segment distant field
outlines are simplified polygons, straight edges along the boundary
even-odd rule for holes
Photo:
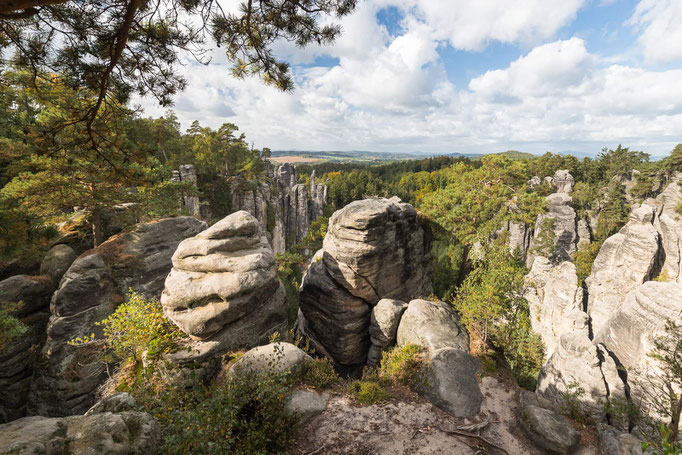
[[[270,158],[272,162],[273,161],[277,163],[312,163],[321,161],[323,159],[303,156],[285,155],[287,156],[274,156]]]

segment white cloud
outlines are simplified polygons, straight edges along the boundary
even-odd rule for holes
[[[641,48],[646,62],[655,64],[671,62],[682,58],[682,4],[681,0],[641,0],[637,6],[634,13],[627,23],[642,32],[637,41]]]
[[[300,49],[279,42],[277,52],[291,61],[313,63],[316,56],[327,55],[339,60],[333,67],[299,67],[295,70],[297,89],[291,95],[263,85],[258,79],[236,80],[231,77],[224,56],[208,67],[187,66],[182,69],[189,81],[188,90],[177,98],[176,110],[184,126],[196,119],[215,128],[225,121],[236,123],[257,146],[277,149],[466,152],[491,152],[513,148],[533,152],[577,150],[597,152],[603,146],[627,145],[655,153],[665,153],[682,140],[682,70],[656,72],[630,66],[609,64],[606,58],[589,52],[581,38],[554,41],[554,34],[572,19],[583,1],[567,0],[560,4],[528,0],[507,7],[507,2],[494,2],[496,13],[488,0],[478,2],[419,0],[371,0],[363,2],[355,14],[343,19],[344,34],[332,47]],[[527,52],[505,67],[493,69],[471,79],[467,87],[455,87],[450,80],[437,50],[446,40],[459,48],[479,49],[492,40],[521,43],[539,42]],[[405,15],[399,35],[393,36],[375,20],[378,9],[390,5],[397,6]],[[144,100],[148,114],[159,115],[162,111]]]

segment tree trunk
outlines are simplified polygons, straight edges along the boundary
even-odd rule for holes
[[[92,212],[92,219],[91,223],[92,227],[93,239],[94,247],[98,246],[102,243],[103,237],[101,217],[101,210],[99,207],[95,207]]]
[[[457,285],[460,286],[463,282],[470,269],[469,259],[470,245],[466,244],[463,244],[462,258],[458,275],[457,281]]]
[[[680,396],[675,407],[674,406],[673,414],[671,420],[671,428],[670,442],[675,443],[679,435],[680,417],[682,413],[682,396]]]

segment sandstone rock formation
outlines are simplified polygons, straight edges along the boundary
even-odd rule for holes
[[[371,345],[368,355],[368,366],[375,366],[379,364],[382,356],[382,351],[394,345],[396,341],[397,331],[403,313],[407,308],[407,303],[396,300],[388,299],[382,299],[373,308],[371,314],[369,330]]]
[[[173,182],[188,182],[196,187],[197,183],[197,175],[194,166],[195,165],[188,164],[184,165],[181,165],[177,171],[174,170],[171,180]],[[188,215],[196,217],[208,215],[206,213],[202,213],[199,196],[183,196],[183,203]]]
[[[658,282],[648,281],[630,292],[625,298],[621,306],[606,322],[600,331],[595,334],[595,341],[607,346],[610,353],[627,372],[627,377],[631,398],[644,409],[650,407],[652,389],[665,390],[658,362],[650,358],[648,354],[654,349],[654,339],[664,335],[667,321],[682,323],[682,284],[671,282]]]
[[[577,448],[580,441],[580,433],[572,427],[571,422],[563,416],[556,414],[549,410],[530,405],[526,405],[521,408],[520,415],[520,420],[523,428],[530,439],[536,444],[548,453],[562,455],[566,455],[574,452]]]
[[[545,346],[545,358],[550,358],[562,334],[566,332],[581,331],[587,328],[588,322],[588,316],[583,311],[583,290],[578,281],[574,264],[567,261],[555,266],[545,257],[536,257],[530,272],[526,277],[526,286],[523,294],[529,304],[531,324],[534,331],[540,335]]]
[[[41,265],[40,270],[41,275],[49,276],[55,287],[59,285],[60,280],[77,257],[76,253],[69,245],[59,244],[51,248],[46,255]]]
[[[378,198],[356,201],[336,212],[331,218],[321,251],[316,254],[302,281],[300,296],[299,330],[307,337],[318,351],[326,354],[339,365],[353,368],[365,365],[370,345],[369,327],[372,307],[385,297],[404,301],[431,294],[429,253],[426,248],[424,234],[418,222],[415,208],[395,197],[391,199]]]
[[[554,250],[544,254],[555,263],[572,260],[572,255],[577,251],[578,237],[576,218],[576,213],[572,206],[572,199],[570,195],[573,187],[573,178],[567,170],[559,170],[551,180],[551,184],[556,186],[557,192],[546,197],[547,203],[547,212],[538,216],[533,233],[534,236],[530,243],[526,260],[528,267],[532,266],[534,258],[538,253],[535,248],[545,220],[553,220]]]
[[[598,420],[605,418],[605,411],[604,404],[613,399],[622,401],[626,399],[625,387],[619,375],[617,366],[603,345],[595,345],[589,337],[587,328],[581,331],[571,332],[565,332],[561,337],[553,353],[542,367],[538,380],[536,392],[540,401],[543,406],[559,410],[566,395],[574,395],[579,403],[582,411]]]
[[[177,217],[137,225],[133,228],[110,239],[98,247],[83,254],[69,267],[52,299],[51,314],[47,329],[47,340],[43,349],[45,367],[35,379],[29,401],[29,410],[40,415],[61,416],[85,412],[93,403],[96,389],[106,376],[106,367],[96,357],[96,347],[89,345],[76,347],[68,344],[70,340],[93,333],[100,334],[102,329],[94,324],[111,315],[130,289],[149,297],[158,297],[163,287],[163,282],[171,267],[171,255],[181,240],[196,234],[206,227],[205,223],[191,217]]]
[[[467,417],[478,413],[483,399],[476,376],[480,366],[478,361],[469,354],[469,335],[461,325],[454,311],[445,303],[417,299],[411,301],[401,319],[398,327],[397,340],[399,346],[414,344],[421,346],[427,350],[427,361],[417,382],[417,390],[426,396],[437,406],[452,415],[460,417]]]
[[[275,253],[279,253],[290,249],[304,237],[307,232],[311,222],[322,216],[324,205],[328,202],[327,186],[317,181],[314,170],[311,175],[309,186],[299,183],[295,166],[287,163],[274,167],[266,162],[266,174],[269,182],[252,182],[238,176],[232,176],[225,178],[229,189],[229,205],[231,213],[242,210],[249,213],[257,219],[264,231]],[[198,197],[185,197],[183,202],[186,209],[190,214],[207,218],[216,216],[215,210],[207,203],[202,204]],[[196,173],[192,165],[182,165],[173,175],[173,181],[189,181],[196,184]]]
[[[77,416],[64,418],[26,417],[0,426],[0,455],[19,454],[54,455],[144,455],[155,453],[161,438],[161,431],[157,422],[148,414],[140,412],[124,412],[116,414],[108,412]]]
[[[660,269],[661,251],[659,247],[661,240],[661,236],[654,226],[653,221],[655,214],[655,207],[645,204],[632,212],[629,222],[616,234],[605,240],[593,264],[590,276],[586,279],[589,295],[589,302],[588,311],[590,315],[594,332],[600,331],[606,321],[621,305],[626,294],[647,280],[654,278]]]
[[[291,343],[277,342],[254,348],[245,353],[233,364],[232,364],[228,373],[230,377],[246,372],[265,373],[289,373],[295,375],[303,373],[306,367],[312,360],[310,356]]]
[[[207,350],[224,352],[231,349],[255,346],[266,341],[274,331],[286,333],[287,321],[285,292],[278,278],[274,256],[261,227],[255,218],[245,211],[239,211],[228,216],[211,227],[180,243],[172,258],[173,267],[166,279],[161,299],[165,314],[183,331],[203,344],[201,348],[196,347],[203,354]]]
[[[23,304],[12,314],[27,326],[27,332],[5,349],[0,352],[0,423],[10,421],[26,415],[26,404],[33,373],[32,358],[45,340],[45,330],[49,316],[49,300],[53,287],[52,280],[46,276],[37,277],[22,275],[16,275],[0,282],[0,304],[21,302]]]
[[[304,424],[313,417],[325,411],[327,408],[330,397],[329,393],[320,393],[308,390],[296,390],[288,398],[286,405],[286,408],[289,413],[297,415],[299,418],[299,423]]]
[[[443,302],[434,302],[417,299],[411,301],[401,319],[398,327],[397,336],[398,345],[414,344],[422,346],[432,352],[444,348],[454,348],[467,353],[469,349],[469,335],[459,321],[453,310]]]

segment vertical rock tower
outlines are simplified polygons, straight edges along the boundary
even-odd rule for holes
[[[317,252],[302,282],[300,296],[299,329],[311,342],[317,350],[326,354],[340,367],[351,370],[364,365],[371,344],[369,330],[371,309],[382,299],[387,298],[405,301],[431,294],[431,265],[423,231],[418,222],[416,211],[412,206],[395,197],[390,199],[375,198],[356,201],[334,213],[330,220],[328,231],[321,250]]]

